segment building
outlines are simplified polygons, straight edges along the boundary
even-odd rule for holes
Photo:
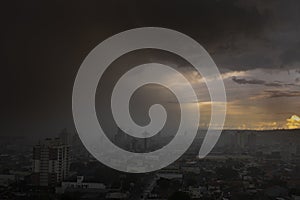
[[[250,133],[248,133],[244,131],[232,131],[230,134],[230,144],[231,148],[240,149],[242,150],[246,148],[245,147],[250,145],[249,140],[251,137],[251,145],[254,145],[256,138]]]
[[[69,190],[75,192],[75,191],[80,192],[100,192],[102,191],[103,193],[106,188],[104,184],[93,181],[86,180],[84,176],[78,176],[77,175],[76,180],[68,180],[64,181],[61,183],[61,187],[57,187],[56,189],[56,193],[63,193],[67,190]]]
[[[33,148],[33,172],[32,176],[33,184],[39,186],[47,186],[52,187],[61,182],[69,176],[70,162],[70,145],[63,142],[61,138],[53,138],[55,139],[48,138]]]
[[[247,144],[250,149],[256,149],[256,145],[257,141],[256,143],[257,139],[257,135],[254,133],[248,133],[248,135]]]
[[[15,175],[11,175],[1,174],[0,177],[0,186],[2,187],[6,187],[10,185],[10,184],[15,182],[16,181],[16,177]]]
[[[239,130],[236,134],[237,140],[237,144],[239,148],[244,149],[247,143],[247,139],[248,135],[243,132],[239,132]]]

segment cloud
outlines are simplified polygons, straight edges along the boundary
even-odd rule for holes
[[[224,41],[216,40],[220,45],[215,45],[214,56],[218,65],[234,70],[244,70],[258,68],[275,69],[273,68],[284,69],[296,68],[300,63],[300,20],[299,22],[300,14],[300,2],[296,0],[287,1],[283,0],[265,1],[260,0],[246,1],[239,0],[234,3],[238,5],[240,9],[250,12],[252,9],[252,14],[256,13],[257,20],[263,20],[257,23],[259,24],[253,27],[253,25],[248,23],[242,18],[240,20],[246,23],[250,30],[253,28],[257,30],[257,32],[251,32],[247,34],[243,34],[243,31],[237,31],[232,37],[228,36]]]
[[[283,85],[287,85],[285,84],[281,84],[277,82],[270,82],[272,83],[267,83],[263,84],[266,86],[277,87],[282,87]]]
[[[299,89],[298,91],[290,91],[292,90],[286,91],[280,91],[270,90],[266,90],[268,91],[264,91],[265,96],[269,98],[273,98],[288,97],[300,97],[300,93]]]
[[[269,82],[263,81],[265,80],[256,79],[252,79],[238,78],[234,76],[233,75],[232,79],[235,83],[242,84],[258,85],[262,85],[272,87],[276,87],[291,86],[295,86],[295,84],[286,84],[279,81]]]
[[[299,15],[300,1],[294,0],[289,1],[283,0],[274,0],[270,1],[258,0],[249,1],[239,0],[220,0],[214,1],[210,0],[192,1],[167,0],[165,1],[148,1],[147,3],[136,1],[125,1],[120,4],[120,10],[117,10],[115,18],[120,17],[121,20],[113,20],[107,28],[114,30],[121,26],[127,29],[135,27],[152,26],[156,26],[174,29],[182,32],[197,40],[212,56],[218,66],[234,70],[245,70],[257,68],[264,68],[271,69],[273,68],[286,69],[290,68],[300,61],[299,51],[300,39],[300,27]],[[104,5],[110,10],[112,6],[108,2],[108,6]],[[155,9],[155,15],[152,14]]]
[[[296,116],[298,115],[295,115],[291,116],[291,118],[287,119],[287,123],[286,124],[287,128],[292,129],[300,128],[300,117]]]
[[[252,100],[266,99],[279,98],[285,98],[300,97],[300,91],[298,90],[287,90],[283,91],[277,90],[266,90],[252,96],[251,95],[249,99]],[[286,99],[287,103],[288,102],[290,101]],[[295,103],[294,101],[293,103]]]
[[[237,83],[240,84],[249,84],[260,85],[264,85],[265,83],[265,81],[256,79],[249,79],[249,80],[242,78],[238,78],[234,76],[233,78],[232,76],[232,80]]]
[[[283,64],[288,65],[296,65],[294,64],[299,65],[300,63],[300,49],[299,51],[300,47],[300,42],[295,43],[297,44],[292,44],[291,47],[289,47],[286,51],[282,53],[281,58]]]
[[[4,127],[2,132],[24,132],[24,128],[20,128],[20,122],[26,126],[31,126],[25,131],[40,133],[35,124],[41,120],[49,122],[48,127],[65,126],[61,119],[56,117],[57,113],[73,127],[70,101],[74,79],[79,67],[87,54],[102,41],[115,34],[129,29],[148,26],[163,27],[176,30],[188,35],[198,41],[209,52],[221,71],[227,69],[239,74],[232,75],[228,73],[223,76],[229,86],[226,90],[233,96],[227,95],[232,99],[245,95],[249,96],[258,91],[250,86],[263,85],[275,88],[280,85],[287,87],[287,74],[280,73],[292,68],[299,69],[300,56],[300,0],[272,0],[267,1],[261,0],[246,1],[242,0],[217,0],[185,1],[181,0],[147,1],[130,0],[126,1],[73,1],[71,6],[67,1],[54,2],[50,4],[45,1],[36,2],[31,0],[25,2],[7,1],[3,4],[5,8],[1,14],[3,19],[1,36],[1,60],[6,74],[2,79],[7,94],[3,104]],[[281,72],[275,72],[283,77],[276,76],[276,81],[281,79],[282,83],[276,82],[271,78],[267,79],[255,75],[253,80],[236,78],[235,83],[250,85],[246,88],[238,88],[233,85],[230,77],[235,76],[239,77],[245,71],[259,68],[270,69],[280,69]],[[266,92],[261,94],[271,98],[282,96],[290,97],[298,95],[296,88],[291,92]],[[291,76],[292,80],[288,84],[299,83],[299,78]],[[196,82],[200,79],[195,75],[192,80]],[[135,56],[134,60],[145,58],[141,56]],[[299,77],[300,70],[296,71],[293,75],[297,74]],[[286,104],[295,104],[294,100]],[[48,131],[53,132],[53,128]],[[27,119],[28,123],[23,119]]]

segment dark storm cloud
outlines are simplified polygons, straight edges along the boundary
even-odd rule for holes
[[[287,49],[287,50],[282,53],[281,58],[284,65],[291,65],[296,64],[294,63],[300,64],[300,42],[299,42],[295,44],[290,45],[292,46]],[[299,33],[300,35],[300,30]]]
[[[274,87],[283,87],[294,86],[298,86],[292,83],[283,83],[279,81],[269,82],[263,81],[265,80],[256,79],[252,79],[238,78],[234,76],[233,78],[232,76],[232,81],[233,81],[238,84],[242,84],[259,85]]]
[[[241,31],[235,34],[229,46],[224,51],[220,46],[216,46],[216,53],[217,51],[216,59],[220,64],[222,66],[235,70],[259,68],[266,68],[270,69],[275,68],[281,68],[286,69],[291,68],[295,68],[295,64],[299,63],[300,57],[300,47],[299,49],[300,39],[299,37],[300,33],[300,2],[295,0],[289,1],[280,0],[268,1],[257,0],[255,1],[240,1],[236,2],[245,10],[250,9],[256,10],[258,20],[257,24],[260,29],[255,29],[256,33],[251,32],[253,26],[249,25],[248,27],[250,34],[246,35]],[[219,42],[220,45],[223,42]]]
[[[156,1],[146,2],[138,1],[124,2],[124,7],[127,7],[131,17],[132,22],[137,26],[159,26],[176,29],[185,33],[191,36],[200,42],[208,51],[212,56],[219,67],[227,68],[233,70],[246,70],[256,68],[262,68],[271,69],[275,68],[284,69],[295,68],[294,64],[300,61],[300,37],[300,2],[296,0],[287,1],[283,0],[255,0],[251,1],[237,0],[205,0],[203,1]]]
[[[248,84],[261,85],[265,85],[266,83],[265,81],[256,79],[249,79],[249,80],[242,78],[238,78],[234,76],[233,78],[232,76],[232,80],[237,83],[240,84]]]
[[[2,75],[1,82],[5,98],[1,99],[3,107],[2,116],[5,125],[4,129],[17,133],[26,131],[41,134],[41,130],[45,131],[52,132],[66,126],[73,127],[71,107],[71,98],[73,82],[80,64],[88,53],[98,44],[110,36],[128,29],[146,26],[156,26],[174,29],[191,36],[206,48],[216,62],[218,66],[234,70],[241,70],[257,68],[265,68],[272,69],[278,67],[289,68],[299,61],[300,23],[300,1],[294,0],[289,1],[281,0],[268,1],[260,0],[247,1],[241,0],[193,0],[189,1],[179,0],[164,0],[142,1],[138,0],[120,1],[37,1],[30,0],[26,1],[7,1],[1,5],[0,19],[1,25],[0,42]]]
[[[300,2],[296,0],[287,1],[283,0],[255,0],[251,1],[237,0],[206,0],[202,1],[155,1],[147,2],[137,1],[123,2],[124,6],[127,10],[129,14],[131,24],[135,26],[160,26],[175,29],[187,34],[199,41],[208,51],[212,55],[218,66],[234,70],[246,70],[256,68],[262,68],[271,69],[275,68],[284,69],[295,68],[295,64],[299,62],[300,58],[300,11]]]

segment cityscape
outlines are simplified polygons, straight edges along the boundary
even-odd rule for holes
[[[300,143],[299,130],[273,130],[269,131],[239,130],[223,130],[221,137],[212,152],[204,160],[196,157],[201,144],[204,130],[199,131],[199,135],[185,154],[173,164],[158,171],[142,174],[132,174],[116,171],[102,164],[91,156],[84,147],[76,133],[71,133],[64,129],[54,138],[46,138],[33,145],[24,145],[24,138],[12,137],[1,137],[0,172],[0,199],[6,200],[15,199],[91,199],[142,199],[147,200],[190,199],[277,199],[296,200],[300,198]],[[151,148],[151,144],[143,141],[137,148]],[[121,134],[119,129],[115,135]]]
[[[121,0],[38,0],[15,1],[2,1],[0,16],[1,25],[0,38],[1,81],[0,178],[0,200],[300,200],[300,0]]]

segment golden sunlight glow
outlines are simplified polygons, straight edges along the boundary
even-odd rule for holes
[[[291,118],[287,119],[287,123],[286,125],[288,129],[295,129],[300,128],[300,117],[296,116],[298,115],[293,115]]]

